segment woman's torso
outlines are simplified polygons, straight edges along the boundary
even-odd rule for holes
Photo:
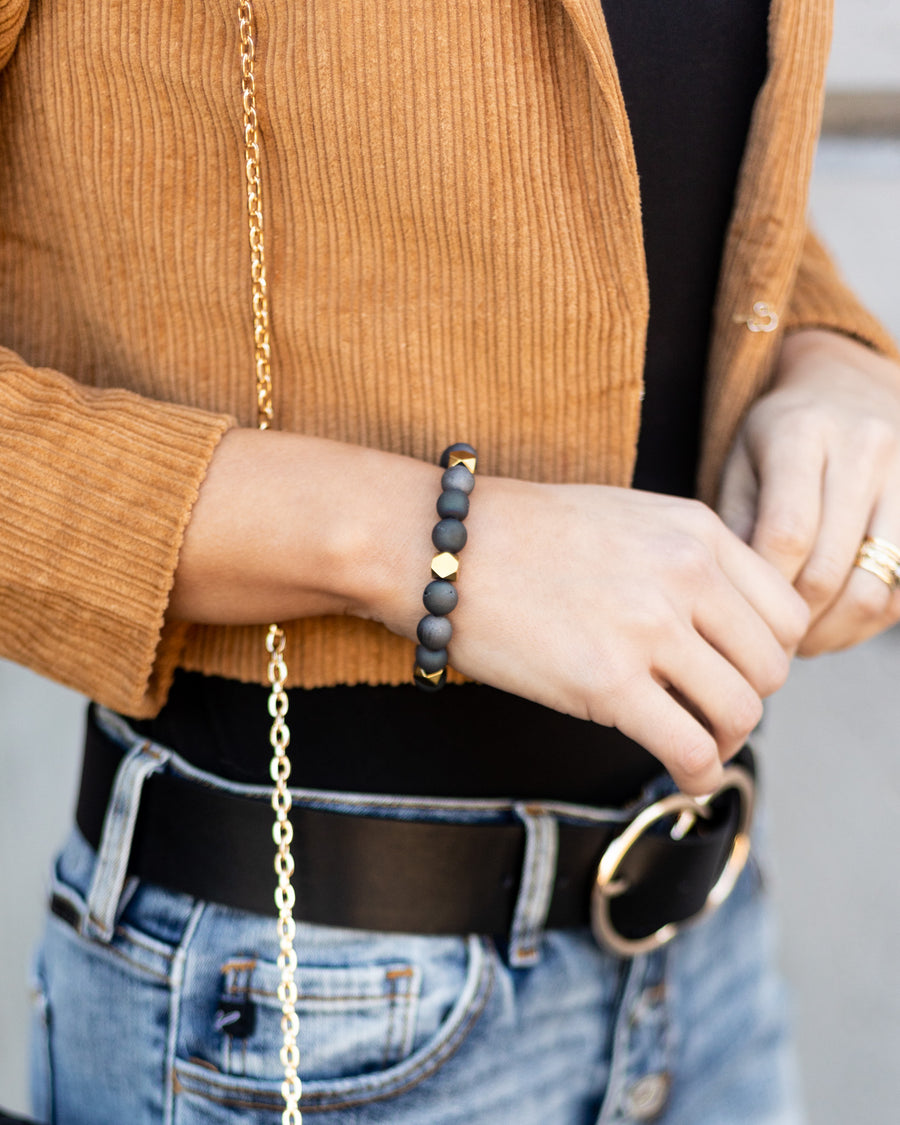
[[[604,6],[633,137],[640,184],[650,298],[642,424],[634,485],[683,496],[692,494],[698,452],[700,413],[711,319],[723,243],[753,104],[766,72],[767,0],[679,5],[657,0],[607,0]],[[291,708],[301,747],[293,774],[297,783],[312,788],[470,797],[513,796],[615,804],[633,797],[656,768],[650,756],[625,737],[482,686],[452,685],[438,698],[420,696],[412,687],[358,686],[292,692]],[[141,725],[148,734],[179,749],[196,764],[237,780],[265,781],[268,760],[265,689],[192,674],[178,676],[170,703],[158,719]]]

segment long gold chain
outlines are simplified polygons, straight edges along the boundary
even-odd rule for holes
[[[253,36],[253,12],[251,0],[240,0],[239,11],[242,63],[242,94],[244,125],[244,141],[251,262],[251,272],[258,420],[258,428],[268,429],[273,419],[272,388],[270,365],[269,327],[262,208],[260,155],[254,69],[255,47]]]
[[[283,656],[285,641],[284,631],[278,625],[270,625],[266,640],[268,654],[269,712],[273,720],[270,735],[273,754],[270,764],[270,772],[274,785],[271,801],[275,816],[273,838],[276,845],[275,870],[278,878],[275,899],[278,915],[277,927],[279,942],[278,966],[280,973],[277,995],[282,1007],[281,1027],[283,1036],[280,1058],[284,1071],[282,1090],[285,1106],[282,1116],[282,1125],[302,1125],[302,1115],[299,1106],[302,1088],[298,1074],[299,1052],[297,1041],[299,1022],[296,1011],[297,993],[295,978],[297,959],[294,947],[295,927],[293,912],[295,893],[291,881],[295,869],[290,847],[294,835],[289,817],[293,798],[287,784],[290,773],[290,762],[287,752],[290,740],[290,732],[285,719],[288,707],[288,697],[284,689],[287,669]]]
[[[282,1095],[286,1104],[282,1114],[282,1125],[303,1125],[299,1106],[302,1088],[298,1072],[299,1065],[296,969],[293,872],[291,808],[292,798],[288,784],[291,768],[289,756],[290,731],[286,721],[288,698],[285,688],[287,669],[284,658],[285,634],[277,624],[271,624],[266,635],[267,677],[270,690],[268,707],[272,722],[270,737],[272,752],[270,773],[274,786],[271,801],[275,817],[272,836],[277,849],[274,862],[277,879],[275,902],[278,911],[279,971],[278,999],[281,1004],[283,1042],[279,1053],[284,1072]],[[270,363],[269,325],[264,246],[259,138],[254,69],[253,8],[250,0],[239,0],[245,164],[250,250],[258,429],[267,430],[274,419]]]

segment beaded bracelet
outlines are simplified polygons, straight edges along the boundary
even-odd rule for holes
[[[432,541],[437,551],[431,562],[432,579],[424,589],[423,600],[427,613],[418,623],[413,680],[424,691],[439,691],[446,683],[448,659],[447,646],[452,635],[452,626],[447,617],[457,605],[458,595],[454,585],[459,571],[458,554],[466,544],[467,533],[463,522],[469,512],[469,495],[474,489],[477,451],[468,443],[456,443],[445,450],[439,461],[444,471],[441,480],[442,491],[437,502],[438,521],[432,532]]]

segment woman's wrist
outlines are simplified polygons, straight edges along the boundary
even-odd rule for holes
[[[459,571],[459,553],[467,542],[467,533],[464,521],[469,514],[470,496],[474,488],[477,454],[475,448],[466,443],[455,443],[444,450],[439,461],[442,470],[441,491],[436,503],[437,522],[432,530],[432,543],[436,551],[431,561],[431,579],[426,586],[422,598],[426,612],[417,625],[417,641],[413,670],[413,679],[416,686],[425,691],[439,690],[446,682],[448,662],[448,646],[453,633],[449,617],[459,602],[455,584]]]
[[[406,636],[413,637],[420,603],[416,588],[429,556],[429,524],[441,469],[407,457],[311,437],[280,432],[235,429],[224,436],[213,457],[185,533],[169,607],[171,617],[211,624],[250,624],[328,614],[348,614],[380,621]]]

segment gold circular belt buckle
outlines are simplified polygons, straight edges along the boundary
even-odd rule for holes
[[[743,766],[733,765],[725,768],[723,782],[715,792],[701,797],[694,797],[678,792],[657,800],[642,810],[606,848],[599,862],[591,896],[590,912],[592,933],[600,946],[622,957],[631,957],[657,949],[671,941],[682,928],[710,915],[727,899],[747,861],[750,851],[750,835],[755,793],[754,778]],[[666,924],[646,937],[634,939],[622,935],[613,925],[610,908],[611,901],[630,890],[626,880],[615,878],[627,854],[645,832],[660,820],[670,816],[678,816],[669,834],[673,840],[680,840],[691,830],[698,818],[709,820],[712,815],[711,803],[730,790],[737,792],[740,804],[738,823],[729,856],[719,877],[709,893],[703,907],[692,917],[682,922]]]

